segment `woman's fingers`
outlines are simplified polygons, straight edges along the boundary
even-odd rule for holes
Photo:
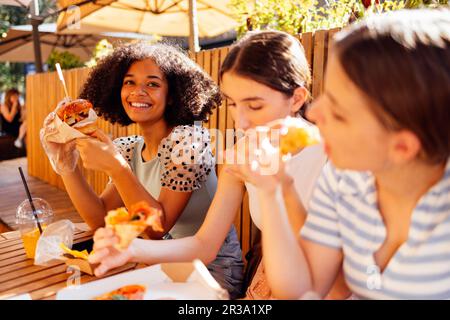
[[[94,242],[106,237],[111,237],[114,235],[114,231],[109,227],[104,227],[106,228],[101,228],[97,229],[97,230],[94,235]]]
[[[97,129],[94,134],[97,139],[104,143],[111,144],[112,142],[112,141],[108,135],[101,130],[99,129]]]
[[[94,249],[93,253],[90,254],[88,258],[88,262],[94,264],[100,263],[102,260],[110,254],[110,252],[108,248],[104,248],[102,249],[96,250]]]
[[[99,228],[94,235],[94,250],[99,250],[104,248],[113,247],[116,243],[120,242],[118,241],[118,237],[114,234],[114,231],[110,228]]]
[[[108,264],[106,263],[102,263],[94,270],[94,274],[96,277],[100,277],[102,276],[110,269]]]
[[[88,258],[90,263],[100,263],[100,265],[95,269],[94,274],[98,277],[102,276],[110,270],[123,265],[130,261],[130,255],[128,251],[121,252],[111,248],[112,249],[103,249],[98,252],[96,252]]]
[[[104,248],[108,248],[112,247],[119,242],[117,237],[115,236],[111,236],[113,237],[105,237],[95,241],[94,246],[94,251],[97,250],[103,249]]]
[[[104,274],[110,270],[123,265],[128,262],[127,258],[126,257],[126,253],[121,253],[117,254],[111,255],[105,257],[102,259],[100,264],[94,271],[95,276],[99,277],[104,275]]]

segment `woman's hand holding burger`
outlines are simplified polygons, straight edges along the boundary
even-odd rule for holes
[[[59,103],[54,112],[50,113],[45,120],[43,128],[41,130],[41,141],[44,148],[55,172],[61,175],[67,175],[73,173],[76,167],[80,155],[82,159],[84,167],[88,169],[103,171],[111,176],[114,170],[123,168],[128,166],[127,162],[116,149],[111,140],[105,133],[97,128],[97,117],[90,102],[83,99],[78,99],[70,101],[64,99]],[[63,122],[62,126],[58,118]]]
[[[76,139],[76,148],[78,151],[83,162],[83,166],[88,169],[105,172],[108,176],[113,176],[115,171],[128,167],[128,163],[116,149],[109,136],[99,129],[97,129],[91,136],[97,139],[87,138],[80,138]]]

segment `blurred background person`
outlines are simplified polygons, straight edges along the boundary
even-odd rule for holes
[[[4,102],[0,107],[1,121],[1,128],[3,133],[17,138],[13,144],[18,148],[23,147],[22,140],[25,135],[26,131],[26,123],[21,130],[22,109],[19,97],[20,97],[20,92],[16,88],[12,88],[6,91]],[[19,136],[19,132],[22,134]]]

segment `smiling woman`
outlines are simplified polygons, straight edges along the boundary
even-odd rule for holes
[[[108,121],[126,126],[134,122],[139,126],[142,136],[121,137],[112,142],[102,130],[97,130],[95,139],[77,139],[75,143],[85,168],[104,171],[111,179],[100,196],[96,195],[78,169],[62,175],[63,182],[76,208],[85,221],[94,229],[104,226],[104,218],[107,212],[122,206],[130,207],[137,202],[144,201],[162,213],[162,231],[149,228],[145,231],[147,236],[152,239],[180,238],[194,235],[202,224],[216,190],[217,178],[214,170],[215,160],[211,151],[209,132],[201,126],[201,121],[205,121],[213,108],[221,104],[221,98],[218,87],[203,70],[178,49],[164,44],[133,43],[118,48],[93,69],[79,96],[91,102],[97,113]],[[215,263],[210,265],[209,269],[224,288],[228,289],[232,298],[239,291],[243,266],[240,247],[235,229],[231,227]]]
[[[163,44],[148,45],[144,43],[136,43],[118,48],[110,56],[106,58],[93,70],[79,97],[92,101],[97,112],[108,120],[113,123],[117,122],[123,125],[129,125],[134,121],[129,118],[123,106],[120,91],[136,80],[128,79],[138,68],[130,69],[135,62],[141,62],[148,66],[153,62],[154,66],[146,71],[145,77],[149,76],[148,87],[159,86],[166,82],[168,92],[167,99],[167,104],[164,114],[165,119],[169,125],[192,124],[196,121],[204,121],[211,112],[211,109],[219,105],[221,101],[218,87],[201,68],[192,61],[183,53],[171,46]]]

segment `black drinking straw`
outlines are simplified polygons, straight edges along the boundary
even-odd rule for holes
[[[29,190],[27,183],[25,178],[21,167],[18,168],[23,182],[27,194],[32,210],[33,214],[36,220],[40,234],[42,234],[42,228],[39,222],[35,207]]]

